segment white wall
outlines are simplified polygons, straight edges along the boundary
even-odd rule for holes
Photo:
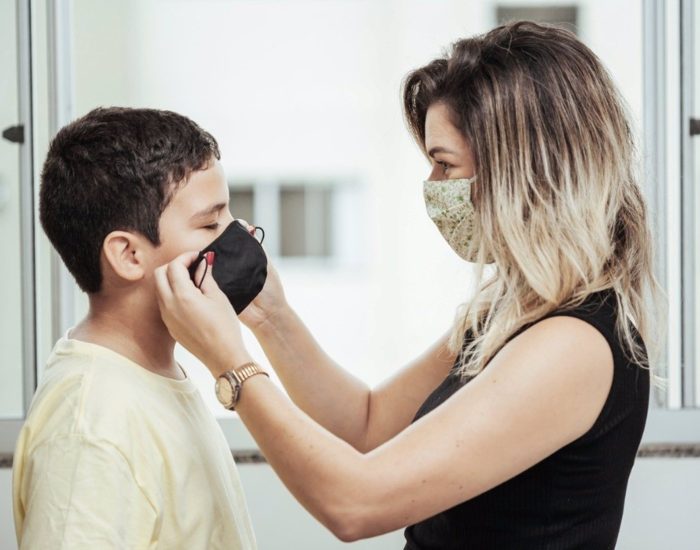
[[[100,0],[74,0],[76,116],[98,105],[115,104],[169,108],[186,114],[212,132],[220,142],[224,167],[231,178],[274,175],[355,179],[363,189],[364,206],[351,214],[363,235],[361,260],[352,267],[277,265],[290,300],[330,353],[368,382],[374,384],[419,353],[448,328],[457,304],[466,299],[469,268],[448,249],[424,212],[420,187],[428,169],[405,129],[400,109],[400,81],[408,70],[433,58],[451,40],[479,30],[483,19],[478,3],[442,2],[436,4],[337,0],[332,2],[259,0],[254,2],[144,0],[117,3]]]
[[[83,114],[95,106],[115,104],[167,108],[184,113],[212,132],[220,142],[224,166],[230,178],[273,175],[353,178],[362,186],[364,203],[355,213],[356,225],[349,230],[361,232],[361,255],[358,264],[350,267],[277,264],[290,300],[330,354],[372,385],[419,354],[451,324],[457,305],[468,297],[471,269],[450,250],[425,214],[421,186],[429,168],[406,131],[401,110],[400,86],[406,73],[437,56],[454,40],[488,30],[495,22],[495,2],[396,0],[243,0],[233,1],[211,0],[74,0],[75,115]],[[637,122],[641,113],[641,3],[636,0],[596,1],[580,1],[580,36],[604,59],[620,86]],[[192,366],[186,353],[178,358]],[[551,5],[570,2],[544,0]],[[626,48],[612,47],[624,41]],[[617,24],[624,15],[626,25]]]

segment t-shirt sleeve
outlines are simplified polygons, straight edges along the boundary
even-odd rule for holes
[[[18,535],[20,549],[50,548],[55,549],[119,548],[142,549],[151,546],[157,519],[156,510],[139,485],[125,457],[111,444],[88,439],[80,435],[69,435],[50,439],[34,449],[26,459],[20,495],[24,519]]]

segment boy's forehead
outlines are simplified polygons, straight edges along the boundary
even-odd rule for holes
[[[217,203],[227,203],[229,192],[223,169],[218,161],[216,161],[203,170],[192,172],[187,181],[178,185],[170,202],[174,208],[192,213],[198,212]]]

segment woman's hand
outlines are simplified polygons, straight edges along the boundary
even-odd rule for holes
[[[268,258],[267,275],[263,289],[247,307],[241,313],[239,318],[249,328],[254,331],[259,328],[266,322],[274,318],[277,313],[283,310],[287,307],[286,297],[278,274],[274,266],[270,263]]]
[[[200,289],[193,284],[189,276],[188,267],[197,258],[198,252],[189,252],[179,256],[169,263],[156,269],[155,276],[157,295],[162,318],[172,336],[205,364],[215,377],[236,366],[251,361],[251,357],[245,348],[242,339],[239,321],[225,294],[221,291],[211,275],[213,269],[208,269]],[[201,278],[204,268],[204,260],[197,269],[197,279]],[[215,257],[206,259],[215,262]]]
[[[286,297],[277,271],[271,263],[268,256],[267,275],[266,280],[262,290],[240,315],[240,320],[253,331],[260,327],[267,321],[271,319],[279,312],[287,307]],[[251,235],[255,236],[255,227],[251,225],[245,220],[241,219],[236,219],[247,228]]]

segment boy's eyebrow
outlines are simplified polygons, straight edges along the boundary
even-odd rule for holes
[[[192,215],[190,219],[197,219],[206,217],[210,215],[218,212],[225,208],[227,204],[223,202],[213,205]]]

